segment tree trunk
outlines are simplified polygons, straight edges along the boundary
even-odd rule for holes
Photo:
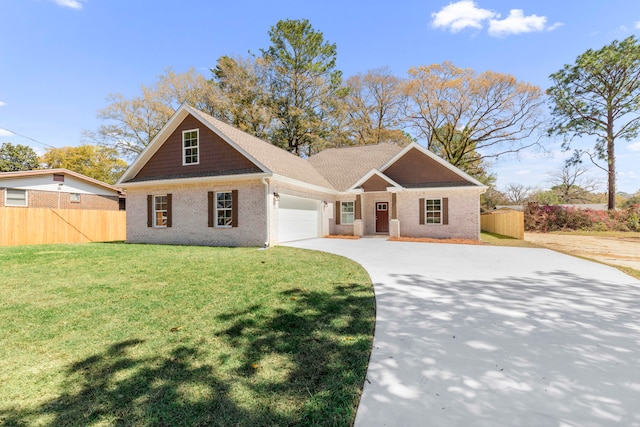
[[[616,181],[615,160],[614,145],[613,130],[608,128],[607,143],[608,171],[608,210],[615,210]]]

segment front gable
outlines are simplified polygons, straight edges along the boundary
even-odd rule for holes
[[[404,187],[413,188],[427,187],[472,186],[477,186],[482,184],[458,169],[415,145],[408,147],[395,158],[381,169],[384,174],[394,181]]]
[[[155,179],[187,178],[191,177],[225,175],[252,173],[261,173],[261,169],[212,130],[191,114],[188,114],[165,140],[155,142],[162,144],[141,168],[135,176],[130,178],[129,181],[143,181]],[[198,162],[194,164],[183,164],[183,132],[198,129]]]
[[[362,189],[366,192],[377,191],[385,191],[390,185],[387,180],[376,174],[371,176],[370,178],[361,184]]]
[[[383,191],[387,191],[389,187],[401,188],[401,186],[377,170],[373,169],[354,184],[351,188],[351,190],[361,189],[362,191],[366,192]]]

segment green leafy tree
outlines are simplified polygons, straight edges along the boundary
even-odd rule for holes
[[[35,152],[31,147],[19,144],[15,145],[9,142],[4,142],[0,148],[0,172],[24,171],[38,169],[40,165],[37,154]]]
[[[489,211],[494,209],[498,205],[504,205],[508,204],[508,201],[504,193],[503,193],[498,190],[493,186],[489,186],[485,193],[481,194],[480,198],[481,208],[484,211]]]
[[[634,206],[640,206],[640,190],[638,190],[632,195],[623,200],[621,200],[619,204],[624,208],[631,208]]]
[[[127,165],[122,159],[118,158],[118,154],[117,150],[108,147],[92,145],[82,145],[75,147],[69,147],[51,148],[47,150],[41,159],[46,168],[64,168],[113,185],[126,169]]]
[[[560,204],[561,202],[557,192],[550,190],[538,190],[531,193],[528,200],[531,202],[535,202],[540,204],[553,205]]]
[[[337,54],[336,44],[325,41],[323,34],[312,27],[308,20],[281,20],[269,30],[271,45],[266,49],[261,49],[262,57],[268,70],[269,97],[275,122],[271,135],[271,142],[298,155],[307,156],[319,151],[336,139],[340,133],[336,125],[341,111],[339,101],[347,92],[342,86],[342,73],[335,69]]]
[[[269,107],[268,99],[267,72],[263,58],[234,58],[227,56],[222,56],[217,60],[216,67],[211,70],[213,76],[212,81],[215,93],[211,99],[213,110],[211,114],[217,118],[246,132],[263,139],[268,139],[273,114]]]
[[[596,138],[593,150],[575,150],[572,162],[579,163],[583,155],[587,155],[596,166],[608,173],[608,209],[615,209],[616,182],[615,145],[618,140],[631,140],[638,135],[640,128],[640,45],[635,37],[631,36],[621,42],[616,41],[598,50],[589,49],[578,57],[573,65],[567,64],[560,70],[550,76],[554,86],[546,90],[554,105],[552,114],[553,122],[549,130],[550,135],[561,135],[565,136],[564,147],[569,150],[572,138],[586,136]],[[598,160],[606,162],[606,167],[599,164]]]

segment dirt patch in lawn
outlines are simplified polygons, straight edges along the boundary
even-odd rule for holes
[[[594,259],[605,263],[632,268],[636,270],[640,270],[640,234],[631,232],[629,236],[616,237],[606,236],[593,236],[558,234],[541,233],[525,233],[525,240],[547,248]]]

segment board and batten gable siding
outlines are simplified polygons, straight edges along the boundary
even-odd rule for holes
[[[466,183],[473,185],[451,170],[432,159],[417,149],[413,148],[389,167],[383,171],[384,174],[397,183],[403,186],[414,187],[426,184],[449,183]]]
[[[456,188],[452,190],[439,189],[420,191],[397,192],[397,214],[400,225],[400,236],[436,238],[454,238],[478,240],[480,235],[479,194],[480,190],[473,188]],[[424,199],[444,199],[447,199],[447,224],[421,224],[421,210],[425,207],[419,200]]]
[[[213,246],[263,246],[266,240],[266,229],[265,188],[259,179],[250,181],[229,181],[210,183],[140,187],[130,187],[127,192],[127,242],[135,243],[194,245]],[[237,227],[209,227],[209,192],[224,192],[237,190],[237,198],[238,222]],[[171,227],[147,227],[147,196],[152,195],[164,195],[171,194]]]
[[[373,175],[361,185],[362,189],[366,192],[381,191],[386,191],[387,187],[389,187],[392,185],[390,183],[378,175]]]
[[[244,173],[261,172],[258,167],[192,115],[188,115],[178,126],[158,150],[141,169],[133,180],[143,180],[158,177],[176,176],[187,177],[191,175],[196,176],[209,173],[240,172]],[[199,164],[183,165],[182,131],[199,129]]]

